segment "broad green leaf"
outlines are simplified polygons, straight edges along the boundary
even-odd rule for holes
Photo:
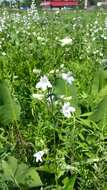
[[[35,169],[36,168],[30,168],[26,174],[25,177],[25,185],[26,183],[28,187],[35,187],[42,186],[42,183],[38,174]]]
[[[95,74],[94,79],[92,84],[92,88],[91,93],[93,94],[97,94],[99,90],[99,72],[98,70]]]
[[[98,122],[100,122],[104,125],[102,126],[107,125],[107,96],[105,96],[102,101],[99,101],[101,102],[97,105],[95,110],[93,114],[90,118],[95,121]]]
[[[96,94],[96,96],[98,92],[103,88],[104,88],[107,83],[107,71],[103,71],[105,70],[102,68],[100,68],[96,73],[93,81],[92,88],[92,94]]]
[[[22,163],[21,162],[18,166],[17,171],[15,175],[15,177],[19,184],[25,184],[25,174],[28,172],[29,168],[26,164]]]
[[[0,81],[0,122],[3,124],[7,124],[11,122],[13,122],[19,119],[20,115],[20,105],[14,100],[13,99],[11,96],[8,86],[6,81]]]
[[[54,171],[54,169],[53,165],[47,166],[48,165],[44,165],[36,168],[37,171],[41,171],[49,173],[53,173]]]
[[[42,183],[38,174],[35,169],[36,168],[27,168],[29,167],[25,164],[21,163],[19,166],[16,174],[15,177],[19,184],[29,187],[34,187],[41,186],[42,184]]]
[[[104,97],[107,96],[107,84],[105,87],[101,89],[96,98],[96,103],[98,103],[103,100]]]
[[[57,79],[55,82],[55,84],[54,93],[58,95],[65,95],[66,97],[71,96],[74,98],[76,98],[77,92],[76,91],[76,87],[74,83],[74,81],[71,85],[69,84],[64,80],[62,79]]]
[[[76,178],[76,176],[73,176],[69,178],[66,178],[63,180],[64,184],[64,188],[62,189],[67,190],[74,190],[74,186]]]
[[[8,181],[14,181],[14,177],[13,172],[10,165],[5,161],[3,159],[2,164],[2,168],[5,180]]]
[[[10,167],[13,174],[14,177],[16,170],[17,172],[18,163],[17,159],[15,157],[9,156],[8,158],[8,162],[7,162],[9,166]]]
[[[42,183],[38,174],[39,173],[37,173],[35,168],[29,168],[26,164],[22,163],[19,164],[17,159],[13,157],[9,157],[7,161],[3,160],[2,163],[2,167],[4,178],[7,181],[12,181],[15,186],[33,187],[43,186],[42,185]]]

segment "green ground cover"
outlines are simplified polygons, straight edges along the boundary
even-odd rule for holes
[[[107,12],[102,10],[90,11],[81,11],[41,12],[34,10],[16,12],[3,10],[1,8],[0,13],[0,190],[80,190],[107,190]]]

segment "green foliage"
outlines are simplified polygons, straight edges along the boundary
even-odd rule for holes
[[[104,24],[106,15],[103,11],[95,12],[84,11],[68,12],[63,11],[55,12],[44,12],[26,11],[10,10],[10,12],[1,9],[0,16],[1,20],[0,31],[0,119],[0,190],[31,189],[40,190],[42,185],[44,190],[106,190],[107,186],[107,119],[107,78],[106,61],[103,69],[104,58],[106,60],[106,46],[107,48],[106,32]],[[44,91],[36,88],[37,84],[44,75],[48,78],[49,82],[52,84],[52,88],[48,88]],[[75,81],[69,84],[67,80],[62,80],[62,73],[69,73],[74,76]],[[68,103],[66,109],[71,112],[69,117],[65,116],[62,107]],[[44,150],[43,156],[38,159],[33,157],[34,153],[39,153]],[[73,43],[64,45],[60,42],[64,39],[65,41],[70,38]],[[75,112],[71,111],[75,108]]]
[[[96,107],[96,108],[92,117],[91,117],[94,121],[99,122],[103,122],[104,125],[106,125],[107,121],[107,105],[106,107],[107,103],[107,96],[105,96],[99,103]]]
[[[16,187],[21,188],[19,187],[24,187],[25,189],[29,187],[29,188],[34,187],[42,186],[42,183],[38,174],[35,169],[36,168],[29,168],[26,164],[22,163],[18,163],[18,160],[16,158],[9,156],[7,161],[3,160],[2,159],[1,168],[3,177],[5,182],[12,182],[12,184]]]
[[[76,87],[74,83],[74,81],[71,85],[69,84],[65,81],[61,79],[56,79],[55,81],[54,92],[55,94],[60,95],[65,95],[66,97],[73,96],[71,97],[76,98],[77,93],[76,90],[77,92]]]
[[[20,116],[20,106],[16,101],[12,99],[8,86],[6,81],[0,81],[0,122],[3,124],[9,124],[10,122],[14,122],[18,120]]]
[[[64,184],[64,185],[63,189],[66,190],[74,190],[74,186],[76,178],[77,177],[73,176],[70,178],[66,178],[63,180]]]
[[[92,89],[92,92],[95,96],[96,94],[96,99],[95,101],[96,107],[92,116],[91,117],[94,121],[99,122],[100,122],[100,126],[101,124],[103,128],[104,127],[106,126],[107,118],[107,105],[106,107],[107,103],[107,84],[106,86],[107,80],[107,71],[102,68],[100,68],[99,71],[98,70],[94,78]]]

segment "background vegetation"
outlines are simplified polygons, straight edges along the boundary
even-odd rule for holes
[[[105,11],[87,12],[83,11],[63,12],[37,12],[37,10],[31,10],[23,12],[9,12],[4,9],[0,11],[0,190],[9,190],[18,189],[22,190],[33,189],[37,190],[41,189],[62,190],[107,190],[107,104],[107,23],[106,19],[107,15]],[[48,87],[50,82],[51,86],[44,91],[36,87],[42,76],[46,76],[48,80]],[[76,110],[71,112],[71,107],[66,108],[64,113],[63,103],[68,103]],[[70,113],[70,117],[66,117],[67,109]]]

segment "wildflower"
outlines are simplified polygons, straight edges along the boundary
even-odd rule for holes
[[[39,82],[36,84],[36,88],[39,89],[39,88],[43,90],[44,91],[48,88],[52,88],[52,86],[50,82],[46,76],[42,76],[44,77],[41,77]]]
[[[71,72],[67,72],[69,73],[62,73],[62,78],[68,82],[68,84],[72,84],[72,83],[74,80],[74,78],[71,74]]]
[[[71,104],[68,102],[66,104],[65,102],[61,110],[61,111],[65,117],[70,118],[71,117],[71,113],[74,113],[75,112],[75,108],[69,105]]]
[[[42,162],[43,161],[42,158],[45,153],[44,151],[40,151],[38,152],[33,155],[36,159],[36,162],[40,162],[38,161]]]
[[[60,40],[61,44],[61,46],[69,45],[72,44],[72,39],[68,37],[63,38],[65,39]]]
[[[44,96],[43,94],[32,94],[32,97],[35,99],[42,100]]]

